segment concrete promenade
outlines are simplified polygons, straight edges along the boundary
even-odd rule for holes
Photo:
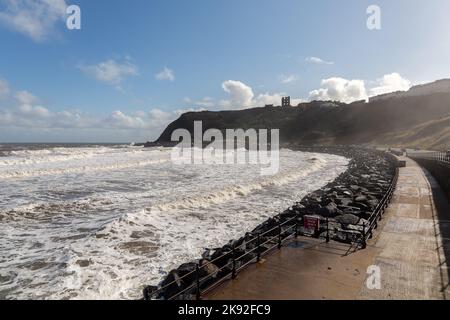
[[[378,229],[365,250],[356,250],[348,245],[332,242],[327,244],[320,240],[299,238],[288,243],[284,248],[269,255],[260,263],[252,265],[240,273],[236,280],[227,282],[206,296],[205,299],[241,299],[245,300],[262,299],[432,299],[437,300],[450,298],[449,279],[449,270],[446,263],[450,257],[450,206],[447,199],[433,178],[413,161],[409,159],[402,159],[407,161],[407,168],[401,168],[396,193]],[[368,266],[377,265],[380,269],[381,289],[368,289],[366,285]]]

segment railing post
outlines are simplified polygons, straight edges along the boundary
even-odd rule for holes
[[[257,238],[257,262],[260,262],[261,258],[260,242],[260,233],[258,233]]]
[[[298,238],[299,232],[299,227],[298,229],[299,225],[299,221],[298,218],[296,218],[295,223],[295,238]]]
[[[330,242],[329,227],[329,219],[327,216],[326,221],[326,242],[328,243]]]
[[[362,239],[362,248],[365,249],[367,245],[366,242],[366,233],[365,231],[366,225],[365,221],[363,224]]]
[[[235,245],[233,242],[232,249],[232,279],[235,279],[236,277],[236,268],[235,251]]]
[[[281,220],[279,221],[278,232],[278,249],[281,249],[282,245],[281,232]]]
[[[197,262],[196,267],[196,300],[200,300],[201,296],[200,285],[200,278],[199,265]]]

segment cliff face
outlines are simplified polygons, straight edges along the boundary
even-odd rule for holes
[[[376,99],[368,103],[360,102],[350,104],[323,102],[316,101],[302,104],[297,107],[268,107],[234,111],[186,113],[169,125],[156,142],[165,144],[171,141],[171,135],[174,130],[180,128],[186,129],[193,133],[193,122],[200,119],[203,123],[203,131],[212,128],[221,130],[242,128],[269,129],[280,129],[280,136],[281,142],[298,142],[304,144],[321,144],[325,145],[340,144],[381,144],[385,145],[431,149],[450,149],[449,141],[450,135],[450,90],[447,92],[436,92],[420,94],[406,94],[384,99]]]
[[[434,82],[415,86],[410,89],[411,90],[405,91],[399,91],[391,93],[384,94],[370,98],[371,101],[388,99],[400,97],[411,97],[420,96],[438,93],[443,93],[450,92],[450,79],[441,79],[443,80],[438,80]]]

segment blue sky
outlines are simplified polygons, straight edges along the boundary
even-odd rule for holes
[[[298,101],[314,99],[335,99],[349,102],[375,94],[406,89],[415,84],[450,77],[450,22],[447,17],[450,10],[450,2],[446,0],[424,1],[416,0],[374,1],[354,0],[343,1],[257,0],[191,0],[187,1],[115,0],[0,0],[0,142],[129,142],[155,139],[166,125],[187,110],[218,110],[248,108],[278,102],[281,95],[290,95]],[[74,3],[81,8],[81,30],[67,30],[65,22],[65,7]],[[381,8],[381,30],[369,30],[366,25],[368,6],[374,4]]]

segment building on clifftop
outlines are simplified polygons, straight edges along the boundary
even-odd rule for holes
[[[282,107],[291,107],[291,99],[288,95],[288,97],[282,97]]]

